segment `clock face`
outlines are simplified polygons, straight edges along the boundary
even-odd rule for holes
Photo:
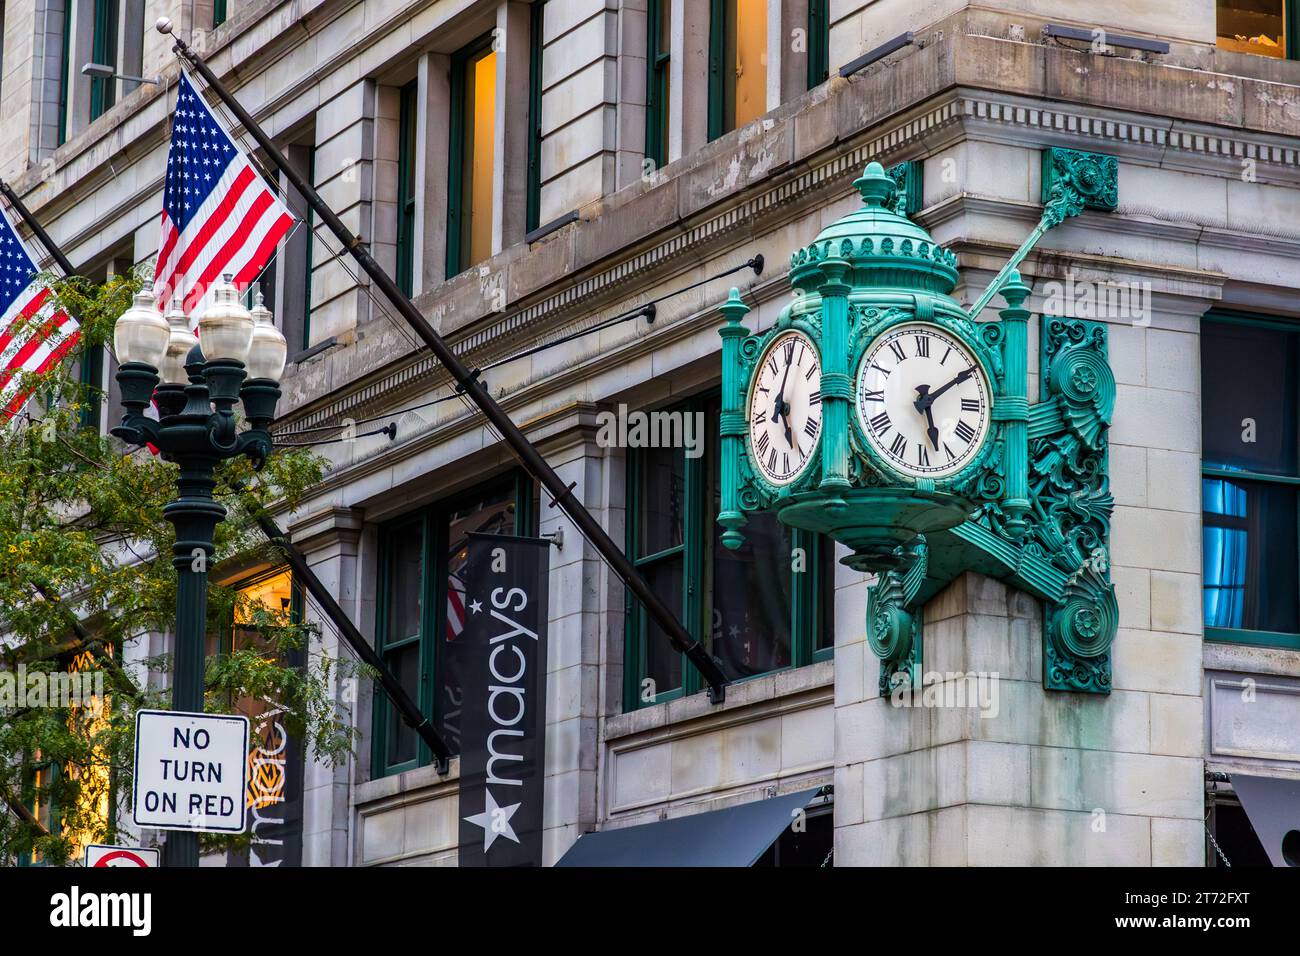
[[[897,472],[910,477],[944,478],[956,473],[973,460],[989,433],[991,393],[987,377],[975,356],[957,337],[934,325],[912,323],[893,327],[872,342],[859,367],[856,384],[856,403],[860,427],[870,444]]]
[[[755,466],[769,483],[780,486],[793,482],[811,462],[821,429],[820,357],[813,342],[800,331],[787,331],[774,338],[756,364],[750,391],[748,409],[750,452]]]

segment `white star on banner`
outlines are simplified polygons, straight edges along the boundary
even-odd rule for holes
[[[490,790],[485,789],[485,810],[481,813],[465,817],[466,822],[482,827],[484,831],[484,853],[488,852],[498,836],[504,837],[518,844],[520,842],[509,821],[521,805],[521,802],[507,807],[500,807],[496,802]]]

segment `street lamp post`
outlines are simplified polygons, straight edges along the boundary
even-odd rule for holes
[[[247,455],[260,469],[273,447],[269,429],[280,394],[278,382],[286,360],[286,343],[259,297],[251,313],[241,303],[228,275],[213,287],[213,302],[198,319],[198,342],[178,302],[164,320],[150,291],[137,292],[133,305],[115,322],[114,347],[120,365],[117,377],[125,411],[122,422],[111,434],[135,446],[150,445],[179,466],[178,497],[164,507],[164,515],[176,528],[173,563],[178,573],[172,704],[174,711],[202,712],[204,708],[204,677],[208,566],[212,557],[215,527],[225,516],[225,508],[213,498],[215,467],[223,460]],[[166,860],[168,866],[198,866],[198,833],[177,830],[167,839]],[[238,432],[233,407],[242,399],[248,428]],[[152,400],[158,406],[158,421],[143,414]]]

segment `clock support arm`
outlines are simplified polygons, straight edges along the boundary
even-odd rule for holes
[[[1018,272],[1013,270],[1002,292],[1008,306],[1000,311],[1002,329],[1003,388],[993,407],[993,417],[1003,422],[1003,463],[1006,480],[1006,495],[1002,508],[1006,516],[1005,530],[1014,541],[1022,540],[1028,529],[1028,514],[1031,507],[1028,488],[1028,320],[1031,312],[1022,305],[1031,291],[1021,280]]]
[[[741,343],[750,333],[742,320],[750,309],[741,299],[738,289],[733,286],[726,301],[720,308],[726,321],[719,333],[722,338],[722,406],[720,415],[721,485],[722,509],[717,521],[725,529],[722,535],[723,545],[735,550],[743,545],[744,537],[741,529],[748,522],[740,506],[740,464],[747,423],[743,409],[744,395],[743,371],[740,353]]]
[[[967,314],[974,320],[1011,279],[1014,273],[1019,280],[1018,266],[1047,231],[1071,217],[1079,215],[1085,208],[1112,211],[1117,207],[1117,161],[1114,157],[1081,151],[1054,147],[1042,151],[1042,192],[1043,212],[1039,222],[986,288]]]
[[[853,386],[848,366],[849,354],[849,317],[848,297],[851,287],[845,280],[850,264],[832,251],[819,265],[821,304],[822,344],[821,353],[822,436],[821,443],[822,476],[819,489],[828,495],[826,506],[829,512],[844,511],[845,505],[842,496],[850,487],[848,475],[848,439],[850,404],[853,399]]]

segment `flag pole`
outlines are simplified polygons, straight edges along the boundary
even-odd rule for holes
[[[203,58],[172,32],[172,23],[161,17],[155,27],[160,33],[174,37],[174,51],[198,73],[318,215],[448,372],[461,390],[477,405],[529,474],[549,493],[552,507],[558,505],[643,606],[651,619],[664,631],[675,650],[685,654],[707,682],[712,703],[723,702],[727,680],[718,661],[699,640],[693,637],[649,586],[640,573],[591,513],[572,494],[572,489],[555,472],[478,379],[479,370],[470,371],[393,280],[371,256],[360,237],[353,235],[307,180],[290,163],[275,144],[210,69]]]
[[[449,772],[450,747],[420,710],[384,661],[378,656],[312,569],[302,554],[273,520],[262,511],[256,517],[258,525],[269,540],[283,553],[295,576],[353,651],[364,663],[376,670],[378,681],[405,724],[414,729],[433,754],[437,772],[442,776]],[[39,239],[67,277],[76,276],[76,271],[62,250],[4,180],[0,180],[0,190],[23,221]],[[89,634],[75,617],[71,622],[72,629],[84,645],[89,641]],[[49,598],[49,593],[42,587],[42,594]]]

